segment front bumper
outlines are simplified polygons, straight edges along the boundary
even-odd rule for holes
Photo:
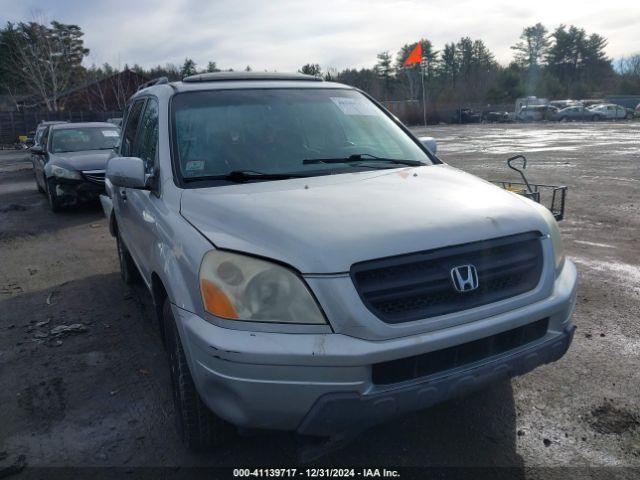
[[[56,194],[64,206],[69,206],[96,199],[100,195],[105,193],[104,185],[84,180],[75,180],[53,177],[53,183],[56,189]]]
[[[203,400],[217,415],[240,427],[291,430],[313,435],[331,435],[353,427],[361,428],[381,422],[399,414],[420,409],[485,386],[496,380],[522,374],[543,364],[559,359],[569,347],[574,328],[569,320],[575,304],[577,274],[573,264],[568,260],[555,283],[552,295],[541,301],[476,321],[422,334],[381,341],[371,341],[340,334],[272,333],[227,329],[211,324],[192,313],[173,306],[174,313],[196,385]],[[378,363],[436,351],[487,337],[538,321],[548,317],[548,328],[543,337],[513,350],[453,369],[444,369],[428,376],[387,385],[375,384],[372,380],[372,365]]]
[[[353,428],[362,429],[385,421],[401,414],[421,410],[452,398],[459,397],[488,386],[498,381],[527,373],[539,366],[560,359],[567,351],[571,343],[575,327],[570,325],[562,334],[527,349],[503,356],[460,372],[435,376],[419,383],[372,395],[360,395],[353,393],[329,393],[318,399],[297,430],[301,434],[327,436]]]

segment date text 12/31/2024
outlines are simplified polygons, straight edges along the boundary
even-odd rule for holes
[[[308,478],[355,478],[359,477],[366,478],[399,478],[401,474],[396,470],[389,469],[369,468],[354,469],[348,468],[309,468],[305,469],[289,468],[259,468],[255,469],[234,469],[233,474],[234,478],[249,477],[276,478],[293,478],[297,477]]]

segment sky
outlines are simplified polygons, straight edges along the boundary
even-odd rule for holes
[[[255,70],[296,71],[305,63],[319,63],[323,68],[372,67],[376,62],[376,54],[387,49],[394,55],[402,45],[424,38],[432,42],[436,50],[441,50],[444,44],[466,36],[484,41],[500,63],[508,64],[512,57],[510,46],[516,43],[523,27],[541,22],[551,30],[560,24],[573,24],[608,38],[607,54],[613,59],[640,52],[640,0],[579,1],[547,0],[431,0],[427,1],[411,0],[250,0],[0,0],[0,22],[29,20],[42,18],[80,25],[85,34],[85,45],[91,52],[84,64],[108,62],[117,67],[136,64],[146,67],[169,63],[182,64],[186,56],[193,58],[201,69],[214,60],[220,68],[244,69],[248,64]]]

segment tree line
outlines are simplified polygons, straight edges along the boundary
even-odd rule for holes
[[[513,46],[513,60],[505,66],[498,63],[494,55],[481,39],[462,37],[457,41],[444,44],[439,51],[428,38],[421,41],[425,64],[407,67],[402,64],[417,43],[403,45],[395,55],[388,51],[380,52],[373,68],[323,69],[318,63],[308,63],[301,67],[301,72],[356,86],[381,100],[420,100],[422,96],[421,82],[425,78],[427,102],[456,103],[509,103],[522,96],[533,95],[550,98],[580,98],[599,97],[609,94],[640,94],[640,53],[613,62],[605,53],[607,39],[596,33],[590,33],[576,26],[560,25],[551,31],[539,23],[525,28]],[[223,71],[213,60],[200,68],[193,59],[187,57],[181,65],[169,64],[146,68],[136,64],[120,68],[107,64],[84,67],[83,63],[90,50],[84,46],[82,29],[77,25],[52,22],[33,21],[6,24],[0,31],[0,93],[13,96],[28,95],[38,99],[46,109],[56,111],[64,106],[59,104],[60,95],[70,90],[129,69],[148,78],[165,76],[174,81],[196,73]]]
[[[402,64],[417,43],[405,45],[394,56],[388,51],[377,54],[377,62],[373,68],[347,69],[340,72],[328,70],[323,77],[356,86],[383,100],[420,100],[422,95],[421,73],[425,78],[427,100],[433,102],[462,104],[467,103],[510,103],[520,97],[531,95],[549,98],[596,98],[611,94],[640,94],[640,53],[618,60],[615,66],[605,52],[607,40],[597,33],[589,33],[580,27],[561,25],[550,32],[544,25],[539,23],[524,28],[517,42],[512,45],[513,59],[507,66],[500,65],[482,40],[463,37],[455,42],[446,43],[438,52],[429,40],[422,40],[422,49],[427,65],[406,67]],[[300,71],[323,75],[318,64],[307,64]]]

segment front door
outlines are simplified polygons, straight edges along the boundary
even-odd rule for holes
[[[158,208],[161,202],[159,198],[159,184],[155,182],[157,175],[158,133],[158,100],[151,96],[147,101],[139,125],[131,156],[141,158],[145,165],[145,173],[151,177],[150,189],[146,190],[138,189],[127,189],[128,214],[131,222],[127,226],[132,237],[132,242],[129,246],[131,253],[135,256],[137,263],[144,278],[150,279],[150,266],[152,253],[156,247]]]
[[[50,127],[47,127],[36,139],[36,143],[33,145],[37,145],[42,148],[43,152],[42,154],[32,154],[32,159],[34,167],[34,171],[37,183],[44,189],[46,190],[46,177],[44,173],[44,167],[48,159],[48,150],[49,148],[48,144]]]
[[[116,186],[114,186],[113,199],[114,208],[117,213],[117,218],[119,225],[118,231],[121,239],[134,259],[135,263],[139,265],[139,259],[136,253],[137,248],[135,244],[136,240],[132,229],[135,222],[131,211],[129,197],[132,189]],[[120,151],[121,157],[129,157],[134,156],[134,147],[140,123],[142,113],[146,100],[142,99],[135,102],[129,106],[124,121],[124,126]]]

